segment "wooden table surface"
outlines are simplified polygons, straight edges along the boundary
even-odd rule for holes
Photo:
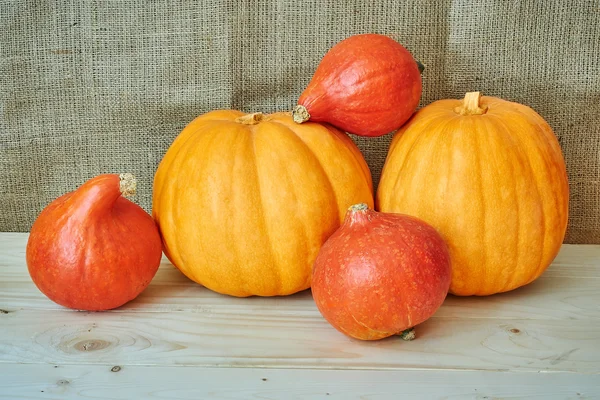
[[[38,291],[28,275],[25,260],[26,233],[0,233],[0,399],[386,399],[390,398],[491,399],[600,399],[600,245],[564,245],[552,266],[535,283],[508,293],[483,298],[450,296],[432,318],[416,328],[417,340],[406,342],[396,337],[374,342],[364,342],[347,338],[328,324],[319,313],[309,291],[286,297],[241,299],[216,294],[187,279],[165,259],[152,283],[137,299],[116,310],[105,312],[78,312],[57,306]]]

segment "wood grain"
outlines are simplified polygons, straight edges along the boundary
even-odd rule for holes
[[[555,261],[541,278],[529,285],[507,293],[484,297],[458,297],[450,295],[435,316],[441,318],[493,318],[516,319],[597,319],[600,314],[600,283],[594,280],[600,277],[600,246],[593,245],[579,246],[565,245]],[[159,270],[150,285],[138,298],[113,312],[133,311],[140,312],[168,312],[172,311],[217,312],[221,309],[244,309],[250,311],[275,308],[284,311],[291,312],[316,309],[309,290],[292,296],[269,298],[254,297],[241,299],[217,294],[189,280],[164,258]],[[0,307],[8,310],[31,309],[59,310],[64,309],[47,298],[34,286],[27,272],[24,253],[27,235],[22,233],[10,234],[2,233],[0,237]]]
[[[137,299],[116,310],[100,313],[80,312],[59,307],[38,291],[28,275],[25,260],[26,234],[0,233],[0,398],[13,399],[159,398],[170,399],[210,398],[225,399],[306,399],[371,399],[396,398],[399,394],[422,398],[477,398],[569,399],[600,398],[600,245],[564,245],[553,264],[536,282],[511,292],[487,297],[448,297],[434,317],[417,327],[417,339],[409,343],[393,337],[375,342],[362,342],[348,338],[331,327],[319,314],[309,291],[286,297],[241,299],[220,295],[191,282],[165,259],[152,283]]]
[[[414,368],[525,371],[544,371],[600,373],[600,321],[588,321],[584,324],[565,320],[548,320],[458,319],[432,318],[417,327],[417,340],[405,342],[396,337],[374,342],[363,342],[347,338],[335,330],[314,310],[290,312],[275,309],[249,310],[221,309],[217,312],[205,311],[192,312],[146,313],[127,312],[115,313],[91,313],[87,312],[20,310],[0,315],[0,322],[3,326],[0,348],[0,362],[23,363],[37,362],[74,364],[123,363],[130,365],[174,365],[313,368],[408,369]]]
[[[431,399],[538,399],[542,400],[565,399],[600,399],[600,385],[596,375],[578,375],[566,373],[531,373],[521,374],[505,372],[467,371],[368,371],[255,369],[249,368],[157,367],[99,365],[92,366],[0,364],[0,376],[3,380],[0,399],[92,399],[115,400],[148,399],[188,400],[193,399],[236,400],[272,400],[276,399],[297,400],[312,399],[335,400],[378,400],[394,398]]]

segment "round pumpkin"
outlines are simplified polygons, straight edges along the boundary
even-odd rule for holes
[[[421,109],[395,135],[390,145],[377,191],[376,206],[379,211],[405,213],[421,218],[436,228],[448,243],[452,262],[452,277],[450,292],[457,295],[489,295],[514,289],[536,280],[551,263],[560,249],[567,228],[569,191],[565,162],[557,139],[548,123],[532,109],[524,105],[472,92],[466,94],[464,100],[439,100]]]
[[[320,313],[334,328],[351,337],[363,340],[376,340],[398,334],[405,338],[411,338],[410,330],[430,318],[444,302],[448,292],[451,276],[450,258],[446,244],[436,230],[418,218],[401,214],[375,212],[362,203],[350,207],[343,224],[323,245],[315,261],[311,289],[314,300]]]
[[[187,126],[174,141],[159,165],[154,179],[153,214],[161,232],[165,254],[187,277],[214,291],[238,297],[288,295],[310,287],[313,263],[322,244],[342,224],[347,207],[358,202],[373,204],[373,191],[370,171],[360,151],[348,135],[329,125],[311,122],[301,125],[294,123],[290,113],[248,114],[231,110],[216,110],[198,117]]]

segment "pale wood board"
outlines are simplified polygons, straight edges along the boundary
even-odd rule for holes
[[[595,319],[600,315],[600,282],[593,284],[589,279],[600,279],[600,246],[592,245],[578,246],[564,245],[555,262],[538,280],[529,285],[510,292],[486,297],[458,297],[450,295],[435,316],[442,318],[490,318],[523,319]],[[209,312],[224,308],[249,310],[275,308],[291,312],[311,310],[317,312],[309,290],[289,297],[263,298],[257,297],[240,299],[216,294],[190,281],[164,258],[155,278],[147,289],[137,298],[123,307],[112,311],[160,312],[177,311]],[[29,309],[59,310],[63,308],[50,301],[36,288],[26,271],[25,250],[26,234],[20,233],[7,234],[0,234],[0,304],[9,310],[25,307]]]
[[[213,313],[195,312],[139,313],[134,312],[100,313],[57,311],[20,310],[1,315],[4,327],[1,334],[4,340],[0,344],[0,362],[26,363],[31,362],[85,364],[103,363],[141,365],[175,365],[265,367],[383,369],[442,368],[478,370],[543,371],[598,373],[600,364],[600,321],[588,321],[584,324],[557,320],[448,319],[432,318],[416,328],[419,340],[407,342],[395,337],[375,342],[364,342],[348,338],[333,329],[316,312],[281,312],[269,309],[248,311],[223,309]]]
[[[337,400],[358,399],[365,400],[402,399],[509,399],[513,400],[592,399],[600,398],[600,387],[596,376],[564,373],[524,373],[469,371],[409,371],[301,370],[275,369],[265,370],[253,368],[157,367],[98,365],[91,366],[34,364],[36,365],[0,364],[0,375],[3,381],[0,399],[13,400],[20,399],[61,400],[67,398],[117,400],[147,399],[184,400],[210,399],[223,400],[273,400],[277,399],[296,400]]]
[[[165,259],[152,283],[137,299],[114,311],[99,313],[78,312],[58,306],[39,292],[29,277],[25,261],[27,234],[0,233],[0,384],[0,398],[136,398],[198,398],[198,392],[212,398],[395,398],[394,394],[426,393],[435,398],[600,398],[600,245],[564,245],[552,266],[536,282],[511,292],[482,298],[449,296],[434,317],[417,328],[417,340],[408,343],[395,338],[374,342],[363,342],[347,338],[329,325],[317,311],[309,290],[289,297],[240,299],[216,294],[190,281]],[[114,364],[122,368],[118,374],[109,371]],[[33,390],[44,387],[49,388],[37,396]],[[125,390],[114,390],[124,384]]]

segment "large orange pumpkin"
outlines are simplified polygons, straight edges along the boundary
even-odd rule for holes
[[[487,295],[508,291],[532,282],[542,274],[559,252],[567,228],[569,191],[565,164],[560,146],[551,128],[541,116],[527,106],[493,97],[481,97],[477,91],[465,95],[464,101],[447,99],[435,102],[421,109],[395,135],[390,146],[377,191],[377,209],[384,212],[400,212],[420,217],[438,230],[449,245],[453,270],[450,292],[457,295]]]
[[[198,117],[185,128],[167,151],[155,175],[153,199],[153,215],[158,223],[167,257],[189,278],[216,292],[241,297],[253,295],[266,296],[287,295],[309,288],[313,263],[322,244],[342,224],[347,207],[358,202],[373,204],[373,191],[370,171],[360,151],[348,135],[331,126],[317,123],[296,124],[289,113],[264,114],[258,113],[246,115],[239,111],[217,110]]]

